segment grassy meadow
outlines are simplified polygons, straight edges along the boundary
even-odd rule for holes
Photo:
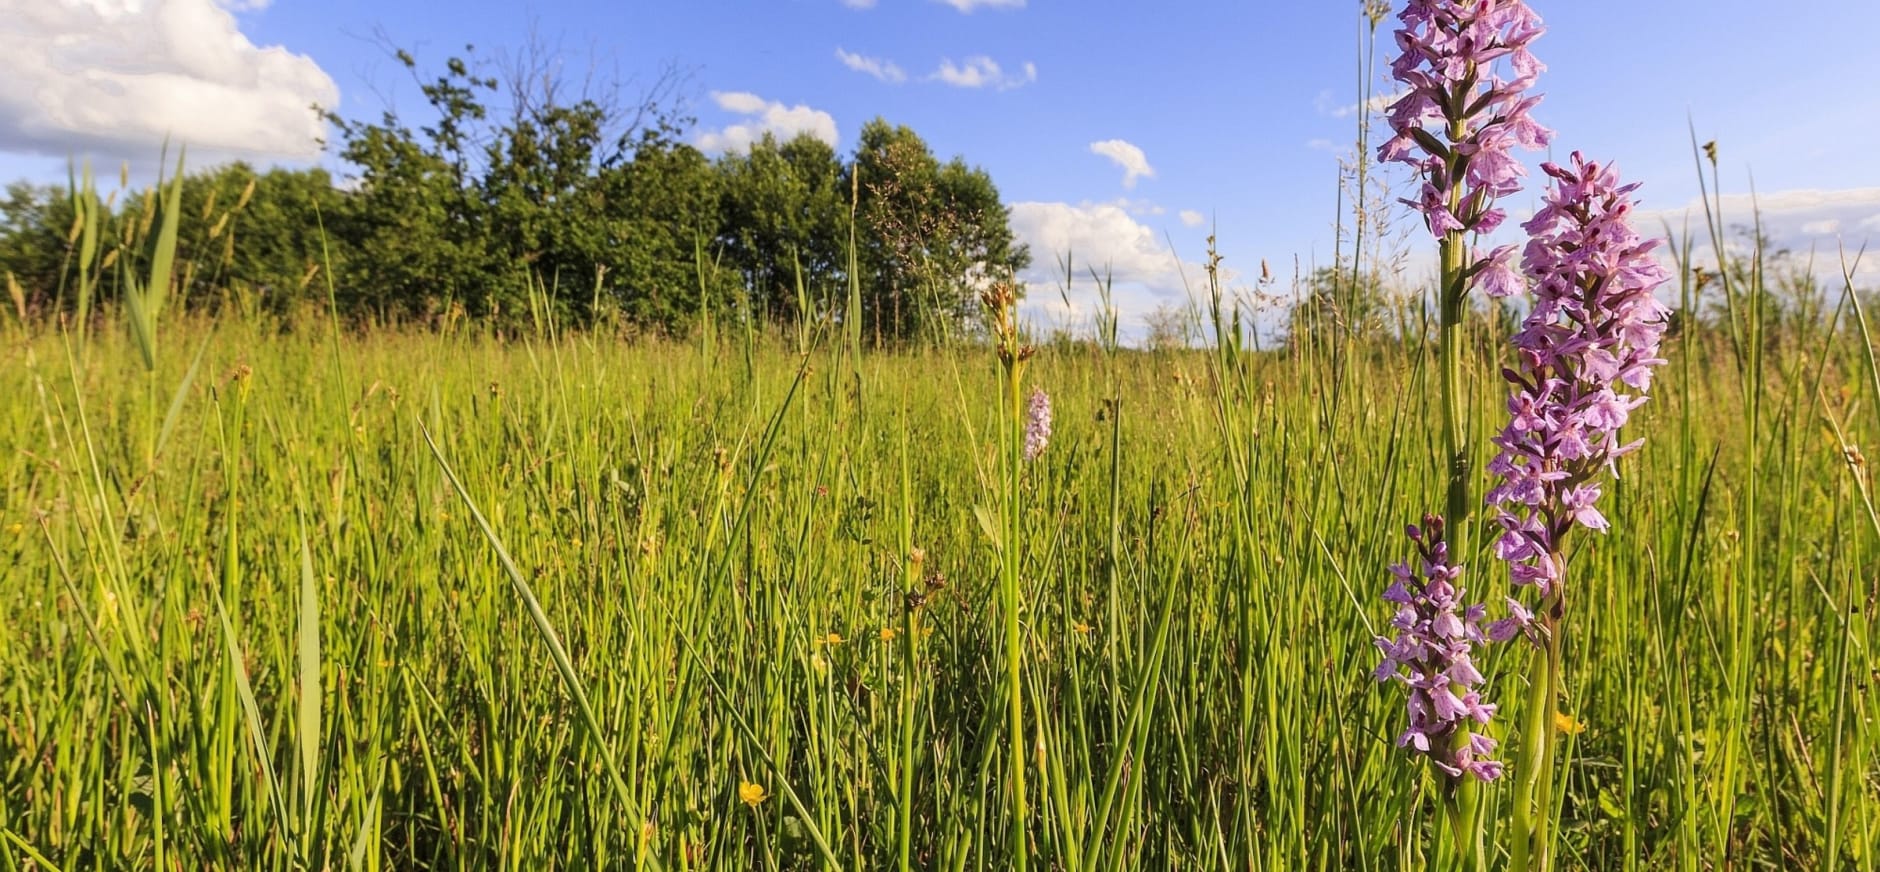
[[[864,354],[836,331],[629,345],[595,334],[335,333],[314,322],[286,335],[241,321],[172,316],[150,369],[133,334],[109,311],[86,334],[12,320],[0,334],[0,869],[983,869],[1010,868],[1016,827],[1035,869],[1421,869],[1435,781],[1396,747],[1403,697],[1373,681],[1388,565],[1410,556],[1402,529],[1443,498],[1434,359],[1424,344],[1344,342],[1148,353],[1075,342],[1040,347],[1022,377],[1055,399],[1054,435],[1038,461],[1019,462],[1000,364],[990,348]],[[1647,440],[1607,493],[1612,532],[1573,539],[1557,820],[1565,869],[1873,869],[1880,865],[1880,771],[1872,619],[1880,589],[1880,535],[1865,452],[1880,446],[1880,383],[1860,317],[1834,293],[1816,318],[1766,318],[1782,300],[1758,281],[1735,289],[1725,328],[1685,326],[1632,433]],[[1498,339],[1477,328],[1463,405],[1480,469],[1504,415]],[[1509,587],[1478,514],[1463,554],[1472,595],[1498,604]],[[1006,570],[1016,582],[1022,741],[1009,742]],[[1510,714],[1522,698],[1519,657],[1497,654],[1484,671]],[[1490,845],[1510,800],[1499,784],[1486,789]]]

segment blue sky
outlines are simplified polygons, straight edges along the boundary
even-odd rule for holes
[[[862,123],[878,115],[915,128],[942,157],[959,154],[992,173],[1037,259],[1032,313],[1042,321],[1061,316],[1047,278],[1061,246],[1116,272],[1126,319],[1180,298],[1183,271],[1194,281],[1208,229],[1218,228],[1221,251],[1244,285],[1265,258],[1282,278],[1331,258],[1338,156],[1353,141],[1360,25],[1355,0],[1152,2],[1112,0],[758,0],[395,3],[343,0],[4,0],[16,25],[0,39],[0,178],[61,179],[67,154],[87,154],[106,167],[131,158],[148,167],[166,131],[204,160],[323,161],[307,144],[319,133],[302,107],[321,101],[352,117],[375,117],[388,103],[415,113],[418,99],[375,33],[435,64],[470,42],[487,51],[520,47],[531,28],[567,53],[568,70],[651,77],[670,61],[690,72],[683,93],[699,145],[724,149],[757,129],[810,130],[849,150]],[[1550,28],[1534,50],[1547,63],[1539,118],[1557,131],[1558,157],[1575,148],[1614,161],[1638,181],[1652,221],[1681,215],[1697,195],[1687,123],[1721,144],[1726,192],[1746,192],[1752,172],[1772,233],[1798,249],[1880,241],[1880,80],[1870,51],[1880,12],[1873,0],[1802,0],[1779,9],[1746,0],[1531,0]],[[1411,277],[1427,260],[1410,236]]]

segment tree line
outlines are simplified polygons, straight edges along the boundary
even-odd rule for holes
[[[426,108],[418,122],[389,110],[370,120],[327,114],[336,136],[328,151],[348,169],[339,177],[323,168],[260,170],[239,162],[184,175],[174,200],[159,187],[100,198],[88,180],[61,187],[14,183],[0,199],[0,262],[17,305],[32,311],[71,311],[76,261],[85,256],[106,276],[146,260],[150,226],[172,202],[177,210],[175,298],[195,306],[237,306],[282,317],[329,302],[347,319],[377,323],[428,323],[466,317],[502,324],[540,316],[544,304],[563,322],[685,335],[707,316],[783,322],[820,318],[860,324],[860,334],[880,344],[942,336],[971,326],[979,290],[1030,265],[1030,251],[1013,237],[1008,212],[989,174],[957,157],[943,162],[914,130],[877,118],[864,126],[850,155],[807,133],[783,141],[767,133],[747,146],[712,157],[687,141],[688,120],[665,104],[670,88],[626,105],[606,96],[575,94],[542,63],[487,76],[479,63],[453,56],[436,75],[422,73],[414,56],[400,50],[398,60],[417,80]],[[81,233],[89,213],[103,225]]]

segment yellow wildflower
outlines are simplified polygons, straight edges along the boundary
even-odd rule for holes
[[[1554,726],[1558,732],[1568,735],[1578,735],[1586,731],[1586,725],[1582,722],[1578,721],[1568,714],[1556,711],[1554,715]]]
[[[879,635],[880,640],[884,642],[891,642],[897,637],[898,632],[895,628],[889,627],[880,628]]]
[[[1091,626],[1085,622],[1079,621],[1074,621],[1072,627],[1079,635],[1088,635],[1091,630]]]
[[[754,809],[764,802],[769,796],[762,785],[749,782],[741,782],[738,789],[739,799],[746,804]]]

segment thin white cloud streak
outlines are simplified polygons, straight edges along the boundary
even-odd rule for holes
[[[839,47],[835,50],[837,58],[849,69],[866,74],[884,83],[897,84],[905,82],[907,77],[905,71],[892,61],[849,52]]]
[[[980,8],[1007,9],[1023,8],[1026,4],[1026,0],[937,0],[950,6],[963,13],[969,14]]]
[[[1316,105],[1320,113],[1338,119],[1352,118],[1360,112],[1361,105],[1356,103],[1337,105],[1332,104],[1329,95],[1322,94]],[[1382,113],[1406,93],[1401,91],[1374,95],[1362,104],[1362,108],[1371,113]]]
[[[935,81],[956,87],[977,89],[990,87],[999,90],[1008,90],[1030,84],[1037,80],[1037,68],[1034,62],[1025,62],[1017,73],[1008,74],[999,63],[986,56],[973,56],[956,65],[950,58],[943,58],[938,69],[927,77],[929,81]]]
[[[1857,266],[1854,277],[1858,285],[1880,284],[1880,259],[1873,250],[1880,247],[1880,187],[1840,189],[1796,189],[1756,195],[1744,194],[1725,195],[1713,204],[1726,231],[1725,246],[1747,246],[1750,228],[1759,224],[1773,251],[1785,251],[1808,267],[1829,288],[1842,284],[1842,251],[1851,259],[1864,248],[1870,250]],[[1694,199],[1679,207],[1642,210],[1634,214],[1634,226],[1642,233],[1681,239],[1688,233],[1696,262],[1714,267],[1716,258],[1705,224],[1704,202]]]

